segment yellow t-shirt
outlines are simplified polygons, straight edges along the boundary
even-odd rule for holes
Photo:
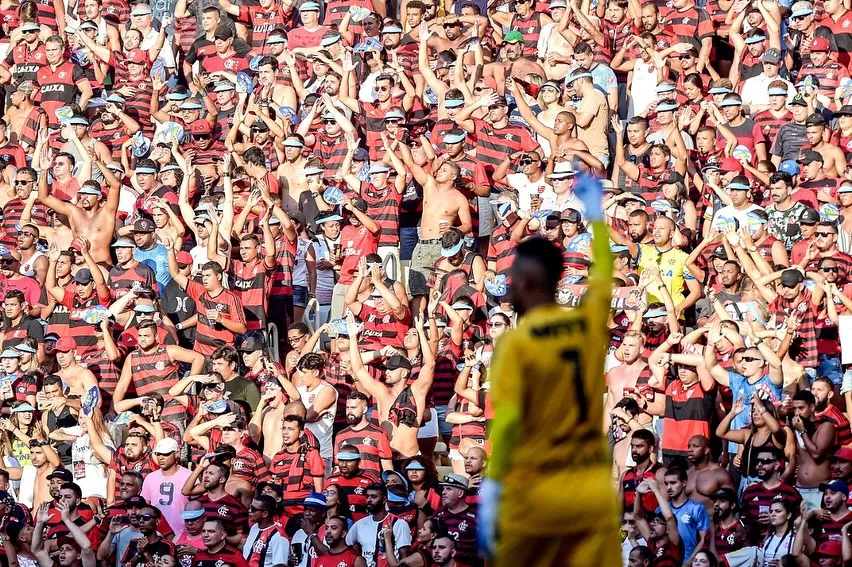
[[[653,245],[639,244],[639,253],[638,274],[652,266],[659,267],[662,279],[672,298],[674,305],[676,305],[685,299],[684,286],[686,280],[695,280],[686,266],[686,262],[689,256],[683,250],[672,248],[662,253]],[[659,284],[653,282],[647,287],[648,303],[661,302]]]

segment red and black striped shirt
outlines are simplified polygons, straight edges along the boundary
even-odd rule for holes
[[[382,473],[381,459],[390,460],[392,456],[392,451],[387,434],[384,430],[369,421],[364,428],[355,430],[351,427],[346,427],[338,433],[335,439],[335,455],[346,445],[351,445],[358,448],[361,456],[360,467],[364,472],[378,476]]]
[[[165,405],[161,415],[174,421],[186,420],[186,414],[185,407],[180,404],[168,394],[169,389],[179,381],[178,372],[179,368],[177,363],[169,356],[166,346],[158,344],[151,352],[144,352],[139,347],[129,354],[133,382],[137,396],[142,398],[156,392],[162,395],[165,401]]]

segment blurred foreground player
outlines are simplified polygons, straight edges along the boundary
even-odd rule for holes
[[[608,451],[599,426],[602,420],[605,352],[608,341],[607,318],[610,309],[612,264],[607,231],[601,208],[602,190],[599,182],[584,177],[574,190],[583,201],[588,219],[592,222],[595,261],[590,270],[588,288],[579,307],[567,310],[555,303],[555,293],[562,274],[562,252],[544,238],[532,238],[518,245],[511,269],[512,304],[523,317],[517,329],[506,334],[495,350],[491,378],[495,413],[491,433],[492,458],[480,494],[480,546],[495,559],[496,567],[515,565],[613,566],[621,564],[617,534],[619,528],[617,500],[609,478]]]

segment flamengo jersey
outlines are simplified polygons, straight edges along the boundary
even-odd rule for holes
[[[36,74],[36,81],[39,87],[38,101],[47,114],[50,127],[58,128],[59,123],[54,111],[59,107],[74,103],[79,91],[77,83],[85,79],[84,71],[78,66],[68,61],[64,61],[54,71],[48,63],[39,68]]]

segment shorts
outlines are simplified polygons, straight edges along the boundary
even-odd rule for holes
[[[426,408],[426,410],[429,414],[429,420],[419,428],[417,438],[420,439],[436,439],[438,436],[438,423],[437,412],[435,408]]]
[[[434,407],[437,410],[437,414],[439,431],[441,437],[451,437],[453,430],[453,424],[446,422],[447,405],[439,405]]]
[[[796,488],[799,493],[809,509],[817,509],[821,508],[822,500],[822,491],[817,487],[804,487],[796,486]]]
[[[408,291],[410,296],[427,295],[429,291],[427,284],[430,275],[433,273],[435,264],[441,256],[441,246],[440,239],[436,239],[426,242],[420,240],[414,249],[412,256],[409,274]]]
[[[834,355],[820,354],[818,357],[818,362],[817,375],[824,377],[829,378],[835,386],[841,385],[843,378],[843,372],[839,355]]]
[[[293,306],[303,308],[307,306],[308,298],[308,290],[307,286],[293,285]]]

